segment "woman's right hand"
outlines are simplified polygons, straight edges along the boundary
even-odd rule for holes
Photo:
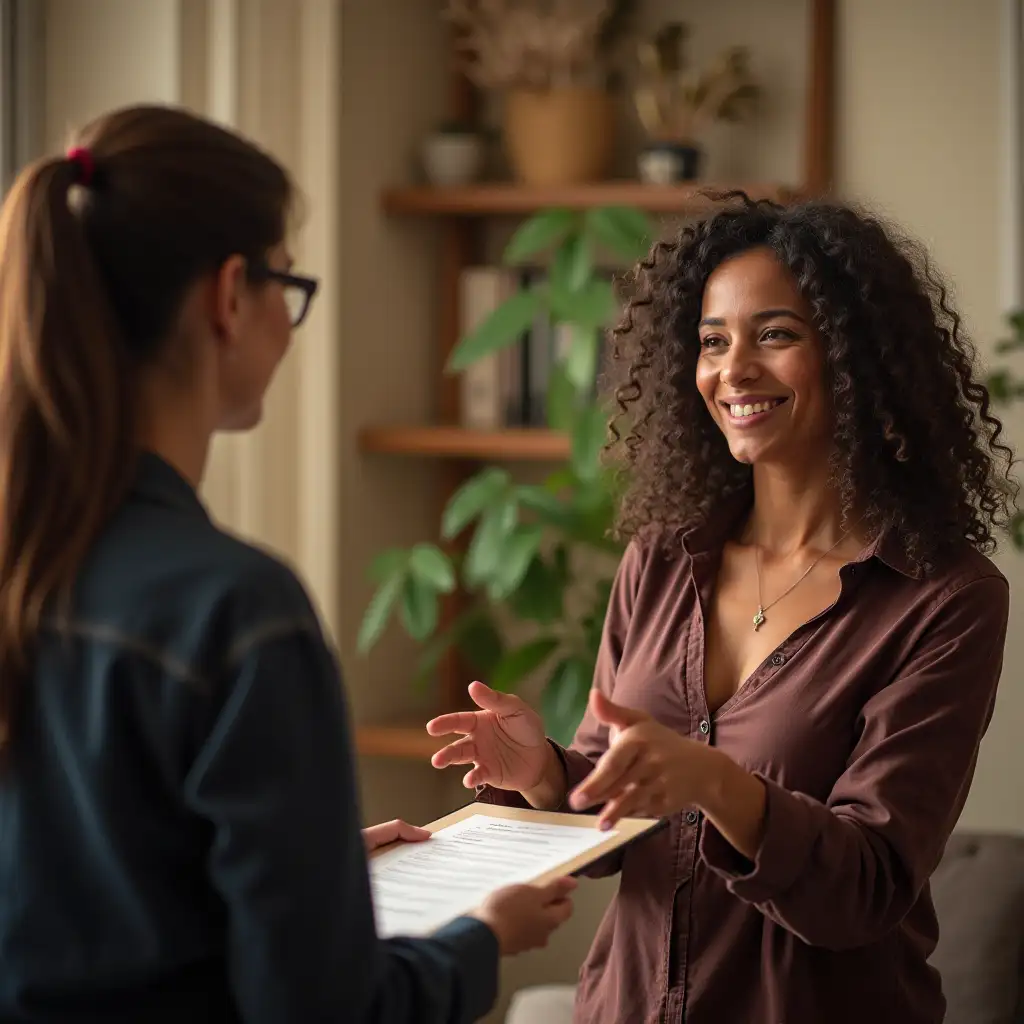
[[[430,735],[462,734],[462,738],[450,743],[433,755],[432,764],[439,769],[455,764],[473,764],[463,781],[467,788],[487,785],[520,792],[534,805],[558,806],[564,798],[566,789],[565,773],[557,754],[547,741],[540,716],[519,697],[498,692],[477,681],[470,684],[469,694],[480,710],[445,714],[428,722],[426,728]]]
[[[568,920],[573,910],[570,895],[577,883],[573,878],[563,877],[543,885],[528,884],[507,886],[492,893],[479,909],[469,915],[485,923],[494,933],[497,938],[501,955],[513,955],[546,946],[551,933]]]

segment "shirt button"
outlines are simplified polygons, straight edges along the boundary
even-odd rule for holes
[[[701,733],[705,735],[709,734],[710,728],[710,724],[706,719],[702,719],[699,724],[699,728]]]
[[[693,825],[698,821],[699,815],[697,812],[691,810],[686,814],[685,819],[688,824]]]
[[[771,656],[771,664],[776,667],[784,665],[787,659],[786,654],[779,652],[777,652]]]

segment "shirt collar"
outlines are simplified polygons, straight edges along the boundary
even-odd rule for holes
[[[194,488],[183,475],[161,456],[149,451],[143,451],[138,459],[135,479],[131,488],[131,494],[142,499],[207,517],[207,512]]]
[[[746,492],[729,498],[706,520],[685,531],[682,537],[682,545],[688,556],[699,557],[719,553],[750,510],[753,495]],[[857,564],[876,559],[905,576],[915,579],[920,578],[922,572],[910,561],[897,531],[887,524],[851,564]]]

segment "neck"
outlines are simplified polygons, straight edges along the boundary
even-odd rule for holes
[[[154,453],[166,460],[198,490],[202,481],[207,461],[212,431],[201,411],[202,403],[180,393],[168,394],[166,388],[158,384],[143,388],[141,399],[141,413],[137,436],[140,448]]]
[[[826,549],[836,544],[849,528],[842,525],[840,494],[828,483],[828,465],[821,463],[816,467],[794,472],[779,465],[755,465],[753,479],[754,499],[753,508],[744,536],[745,541],[757,544],[769,554],[783,555],[809,548]]]

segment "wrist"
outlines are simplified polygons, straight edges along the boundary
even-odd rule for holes
[[[747,774],[730,757],[715,747],[704,747],[703,752],[704,764],[699,772],[695,773],[695,790],[693,796],[693,803],[696,808],[707,816],[714,817],[728,800],[729,791],[734,786],[737,773]]]
[[[561,758],[550,741],[545,740],[547,755],[544,768],[537,783],[522,791],[522,795],[533,808],[540,810],[553,810],[561,806],[565,801],[568,785],[565,769]]]
[[[491,932],[495,939],[498,946],[499,956],[504,956],[506,952],[508,941],[503,929],[494,915],[483,909],[477,909],[467,914],[466,916],[474,919],[481,923]]]

